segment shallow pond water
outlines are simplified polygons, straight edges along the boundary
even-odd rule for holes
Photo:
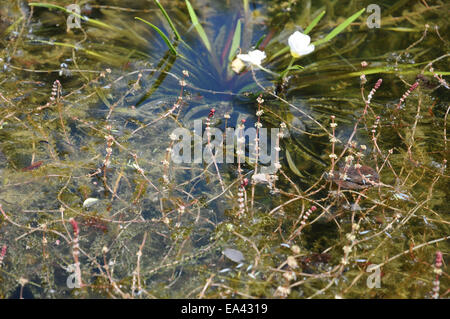
[[[448,297],[449,278],[446,271],[449,243],[448,169],[448,40],[446,36],[448,4],[443,1],[379,1],[380,27],[370,27],[372,11],[367,10],[330,40],[326,39],[349,17],[370,5],[372,1],[190,1],[199,22],[194,24],[186,1],[160,1],[174,27],[154,1],[134,1],[132,5],[119,1],[78,1],[80,23],[64,9],[74,1],[60,0],[44,4],[21,0],[0,3],[0,208],[0,297],[10,298],[431,298],[438,278],[442,297]],[[293,61],[287,40],[294,31],[308,32],[316,46],[313,52]],[[246,64],[236,73],[237,54],[257,49],[266,52],[261,67]],[[208,157],[208,145],[218,145],[227,150]],[[185,138],[190,140],[180,155],[185,161],[174,160]],[[169,39],[170,47],[156,29],[136,17],[152,23]],[[259,150],[255,159],[254,132],[258,134]],[[444,265],[435,262],[441,251]]]

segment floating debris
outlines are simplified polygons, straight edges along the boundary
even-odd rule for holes
[[[224,255],[229,259],[237,263],[240,263],[244,261],[244,256],[242,252],[238,250],[229,248],[226,248],[223,252]]]
[[[219,273],[223,273],[231,271],[231,268],[226,268],[219,270]]]
[[[88,208],[92,206],[98,202],[100,200],[96,198],[87,198],[83,203],[83,208]]]
[[[411,197],[403,193],[398,192],[394,194],[393,197],[393,198],[401,200],[409,200],[410,198]]]
[[[245,263],[241,263],[239,264],[234,268],[238,269],[241,268],[244,264]]]

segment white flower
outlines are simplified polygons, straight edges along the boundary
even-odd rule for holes
[[[297,58],[301,56],[306,55],[314,51],[315,47],[312,43],[310,45],[311,39],[309,36],[298,31],[296,31],[289,37],[288,41],[289,47],[290,45],[291,55],[295,58]]]
[[[331,154],[330,153],[329,158],[333,159],[337,159],[337,155],[335,154]]]
[[[294,254],[299,254],[300,252],[301,251],[299,246],[295,245],[294,244],[291,248],[291,250],[292,250]]]
[[[283,275],[283,277],[289,281],[294,280],[296,279],[296,275],[295,272],[291,271],[289,272],[285,272]]]
[[[341,260],[341,264],[344,265],[348,264],[348,260],[347,259],[343,257]]]
[[[343,249],[344,253],[349,254],[352,250],[353,249],[349,246],[344,246]]]
[[[237,57],[238,58],[243,61],[254,65],[260,66],[262,61],[262,60],[266,58],[266,56],[265,52],[258,50],[254,50],[252,51],[251,51],[247,54],[238,54]]]
[[[291,289],[289,287],[285,287],[279,286],[276,291],[275,290],[274,296],[279,296],[284,298],[288,296],[291,292]]]

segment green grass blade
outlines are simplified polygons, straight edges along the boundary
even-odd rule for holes
[[[238,20],[234,34],[231,47],[229,53],[228,60],[231,62],[235,55],[237,49],[239,48],[241,40],[241,22],[242,21]]]
[[[243,0],[243,5],[245,14],[247,14],[249,10],[249,0]]]
[[[29,3],[29,6],[42,7],[50,9],[55,9],[60,10],[66,13],[74,16],[93,25],[99,26],[102,27],[113,30],[120,30],[117,28],[109,25],[105,23],[98,20],[88,18],[71,11],[66,9],[66,8],[56,5],[45,3]]]
[[[318,23],[325,14],[327,12],[324,10],[310,23],[306,29],[305,28],[304,34],[308,34]]]
[[[200,37],[207,49],[211,52],[211,46],[207,36],[197,17],[193,8],[189,1],[190,0],[185,0],[191,20]]]
[[[346,76],[351,77],[355,77],[360,76],[363,74],[367,75],[374,74],[382,73],[391,74],[405,74],[417,72],[416,70],[412,69],[411,68],[417,65],[411,65],[413,66],[403,67],[399,70],[395,70],[391,67],[382,67],[369,69],[362,71],[347,73]],[[446,76],[450,75],[450,71],[435,71],[437,70],[433,71],[437,74],[442,75],[446,75]],[[426,71],[425,70],[424,74],[433,76],[434,74],[432,72]],[[422,65],[426,63],[421,63]]]
[[[313,43],[313,44],[318,45],[329,41],[339,34],[355,20],[365,11],[365,8],[364,8],[354,14],[339,25],[334,29],[324,38]]]
[[[112,106],[110,102],[107,99],[102,89],[98,88],[99,87],[94,87],[94,89],[97,94],[104,104],[110,109],[112,108]]]
[[[172,21],[168,15],[166,11],[160,3],[159,0],[154,0],[157,5],[164,16],[166,20],[169,24],[171,28],[174,33],[177,40],[181,40],[181,36],[180,35],[176,29]]]
[[[17,26],[20,24],[24,17],[25,16],[22,16],[19,18],[6,29],[2,35],[3,36],[6,38],[6,34],[7,35],[13,31],[16,27]]]
[[[255,45],[255,49],[259,49],[259,47],[264,39],[265,39],[267,35],[265,34],[263,35],[262,35],[256,43]]]
[[[297,168],[288,150],[286,148],[286,157],[289,167],[290,168],[292,172],[294,172],[297,176],[304,177],[304,176]]]
[[[160,35],[168,46],[170,51],[175,55],[179,55],[178,54],[176,50],[167,37],[160,29],[151,23],[141,18],[137,17],[134,18],[145,23],[151,27],[160,34]]]
[[[289,72],[289,71],[296,70],[302,70],[305,68],[299,65],[294,65],[292,66],[291,66],[286,69],[282,72],[280,74],[281,77],[285,77],[283,76]]]
[[[384,30],[387,30],[397,32],[419,32],[423,30],[419,28],[415,28],[399,27],[391,27],[389,28],[384,28]]]

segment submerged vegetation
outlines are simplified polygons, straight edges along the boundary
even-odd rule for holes
[[[16,0],[0,6],[0,298],[448,298],[450,277],[447,272],[450,232],[448,193],[449,107],[447,15],[450,6],[443,1],[381,1],[381,28],[368,28],[369,1],[271,1],[141,0],[125,8],[120,0],[93,1],[55,0],[50,3]],[[177,129],[188,129],[193,155],[198,145],[205,153],[197,160],[178,163],[173,156],[180,139]],[[264,145],[263,128],[272,129],[268,145]],[[261,163],[267,147],[271,152],[271,163]],[[218,150],[232,146],[225,162]],[[228,128],[237,132],[230,142],[225,137]],[[77,14],[66,8],[75,2],[81,10]],[[252,128],[257,136],[244,136],[244,130]],[[68,21],[80,20],[80,25],[70,27]],[[214,132],[224,132],[223,142]]]

